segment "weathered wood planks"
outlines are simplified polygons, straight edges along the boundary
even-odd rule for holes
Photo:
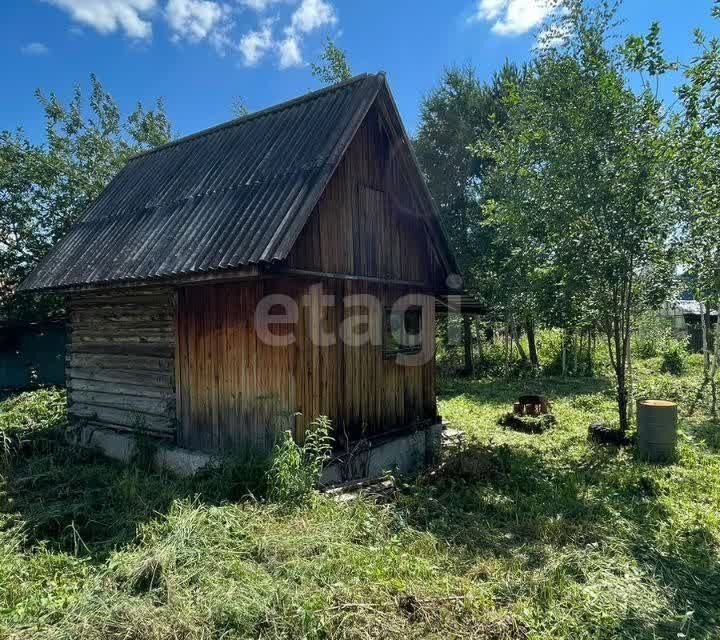
[[[439,258],[438,250],[427,229],[427,220],[434,214],[417,196],[411,185],[405,165],[398,160],[398,150],[393,148],[387,135],[379,124],[377,110],[371,109],[288,257],[287,266],[292,269],[329,273],[341,273],[418,283],[433,287],[443,287],[447,274]]]
[[[319,283],[296,278],[276,279],[252,283],[181,289],[178,298],[179,389],[180,443],[191,448],[216,449],[239,447],[266,451],[281,432],[289,429],[301,440],[308,423],[319,415],[329,415],[339,434],[352,438],[421,422],[436,416],[434,377],[434,300],[400,287],[385,286],[374,283],[327,281]],[[352,345],[342,339],[342,326],[353,318],[381,332],[383,309],[408,294],[410,301],[423,307],[424,342],[431,349],[428,359],[417,366],[406,366],[384,356],[381,342]],[[285,346],[268,346],[259,338],[254,316],[258,300],[273,293],[289,296],[298,306],[298,324],[271,326],[273,334],[282,336],[291,331],[295,341]],[[380,304],[369,307],[346,305],[347,295],[372,295]],[[320,332],[334,336],[334,344],[319,345]],[[321,296],[330,296],[336,303],[321,309]]]
[[[75,294],[68,298],[70,317],[66,366],[69,414],[79,419],[98,425],[174,439],[176,434],[175,377],[175,292],[170,287]]]

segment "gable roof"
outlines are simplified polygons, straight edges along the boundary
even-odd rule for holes
[[[286,258],[356,132],[381,91],[408,141],[382,73],[375,75],[361,75],[347,81],[169,143],[132,158],[73,227],[21,285],[20,291],[53,290],[84,286],[143,281],[212,272],[280,261]],[[451,265],[455,265],[436,219],[430,228]],[[429,199],[429,194],[416,164],[415,170]]]

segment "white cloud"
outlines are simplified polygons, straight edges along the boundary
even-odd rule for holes
[[[175,39],[185,39],[191,42],[198,42],[205,39],[209,39],[217,46],[221,48],[226,39],[227,20],[229,16],[229,10],[222,4],[208,0],[169,0],[165,10],[165,16]]]
[[[287,0],[240,0],[241,4],[249,8],[258,12],[263,12],[273,5]]]
[[[495,34],[511,36],[523,34],[540,25],[549,16],[554,12],[557,3],[553,0],[478,0],[475,13],[471,16],[470,21],[493,21],[492,30]]]
[[[145,39],[152,37],[152,21],[165,18],[173,41],[208,42],[221,54],[229,50],[239,53],[245,66],[255,66],[271,53],[280,68],[284,69],[303,65],[303,42],[310,34],[324,27],[337,24],[338,19],[333,0],[42,0],[66,11],[77,24],[90,27],[104,34],[121,32],[132,38]],[[264,18],[255,29],[247,27],[239,33],[236,29],[239,16],[249,14],[239,12],[238,5],[262,14],[285,4],[282,28],[279,24],[277,39],[273,33],[273,25],[281,18],[277,16]],[[486,4],[495,2],[503,5],[510,0],[480,0]],[[39,55],[41,51],[33,52],[24,48],[22,52]]]
[[[326,25],[335,24],[337,20],[334,8],[330,3],[323,0],[302,0],[299,6],[293,13],[291,19],[290,30],[294,32],[300,32],[307,33]]]
[[[327,25],[333,25],[338,21],[333,5],[325,0],[302,0],[291,16],[290,23],[284,30],[285,36],[283,40],[277,44],[279,67],[284,69],[303,65],[303,57],[301,48],[302,36]]]
[[[38,42],[32,42],[27,44],[21,48],[21,52],[25,55],[36,56],[40,56],[49,53],[49,49],[44,43]]]
[[[152,27],[148,16],[156,6],[156,0],[44,0],[68,12],[74,20],[91,27],[102,33],[112,33],[121,29],[128,36],[132,38],[145,39],[152,35]]]
[[[291,34],[287,34],[285,38],[278,44],[279,64],[280,68],[283,69],[302,65],[303,59],[297,35]]]
[[[505,8],[506,0],[479,0],[476,13],[472,19],[479,20],[492,20],[498,17],[503,9]]]
[[[248,32],[241,39],[239,45],[239,50],[243,58],[243,63],[247,66],[253,66],[257,64],[274,45],[272,34],[272,22],[268,20],[264,22],[260,29]]]

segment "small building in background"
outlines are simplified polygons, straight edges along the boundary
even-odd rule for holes
[[[675,299],[666,302],[660,312],[661,316],[670,320],[674,336],[680,339],[687,338],[689,348],[696,352],[702,351],[702,306],[700,302],[695,300]],[[706,311],[709,320],[708,327],[711,332],[717,318],[717,310]]]
[[[0,391],[29,389],[40,386],[65,385],[65,349],[66,329],[64,320],[58,319],[39,322],[15,321],[0,322]]]

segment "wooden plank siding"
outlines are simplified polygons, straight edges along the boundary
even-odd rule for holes
[[[443,288],[447,274],[439,258],[438,252],[426,228],[426,222],[433,214],[415,196],[408,176],[396,155],[401,152],[392,146],[376,108],[372,108],[366,117],[288,257],[287,266],[292,269],[370,277],[421,284],[434,288]]]
[[[290,429],[301,441],[308,422],[322,414],[331,417],[338,436],[354,438],[414,424],[436,417],[433,352],[418,366],[408,366],[384,357],[381,342],[352,346],[341,335],[353,316],[359,325],[369,324],[380,337],[383,309],[409,293],[405,288],[359,282],[327,281],[316,283],[287,277],[249,283],[183,288],[178,295],[179,382],[178,401],[180,420],[179,442],[182,446],[211,450],[236,447],[266,451],[282,431]],[[298,306],[297,323],[270,325],[274,336],[294,336],[291,344],[276,347],[262,342],[254,313],[262,297],[275,294],[287,296]],[[409,301],[423,306],[424,343],[433,350],[434,305],[431,297],[411,293]],[[380,304],[368,308],[347,306],[348,295],[373,295]],[[324,346],[318,344],[321,329],[332,343]],[[322,306],[321,296],[328,296],[338,304]]]
[[[71,416],[93,425],[146,433],[174,440],[176,429],[175,389],[175,291],[171,287],[76,294],[68,297],[69,327],[66,361],[66,382],[68,390],[68,410]]]

